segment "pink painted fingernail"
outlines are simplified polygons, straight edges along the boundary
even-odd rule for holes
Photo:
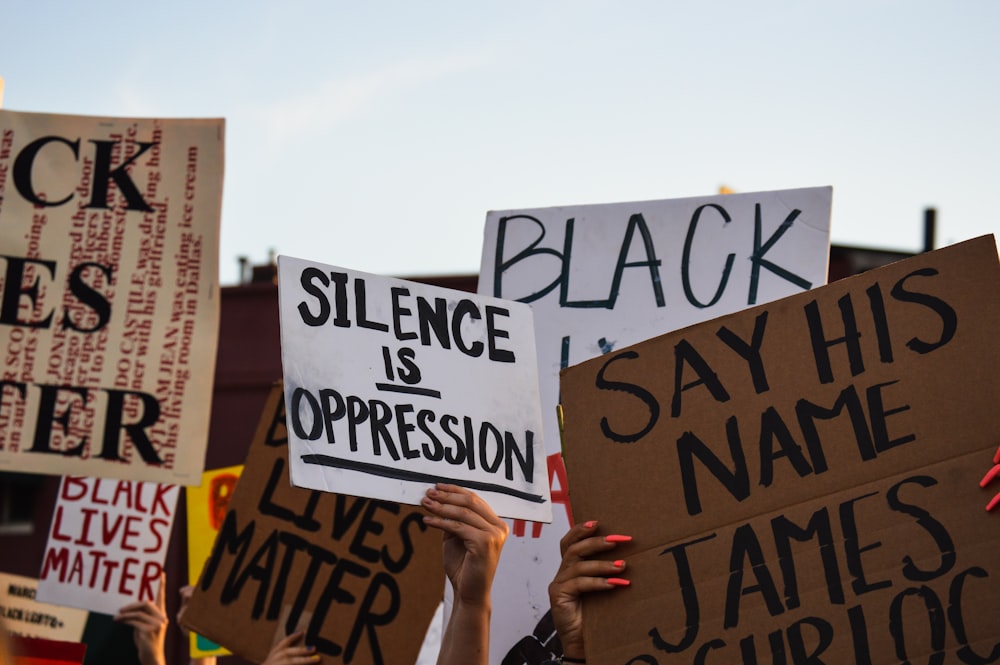
[[[986,511],[991,511],[998,505],[1000,505],[1000,493],[996,494],[992,500],[988,503],[986,507]]]
[[[613,565],[618,568],[622,568],[626,565],[624,560],[616,560]]]
[[[994,456],[993,460],[994,464],[1000,464],[1000,447],[998,447],[997,451]]]
[[[985,487],[994,479],[1000,474],[1000,464],[996,464],[993,468],[989,470],[979,483],[980,487]]]
[[[590,520],[585,522],[584,522],[583,526],[588,529],[594,528],[597,524],[596,520]]]
[[[630,586],[630,581],[626,579],[620,578],[607,578],[608,583],[614,586]]]
[[[613,543],[620,543],[629,542],[632,540],[632,536],[625,535],[612,534],[605,537],[606,542]]]

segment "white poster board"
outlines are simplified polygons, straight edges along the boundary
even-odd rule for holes
[[[665,200],[488,212],[478,292],[528,303],[534,311],[544,426],[554,512],[551,526],[514,521],[495,578],[490,662],[505,665],[538,664],[555,652],[547,590],[560,562],[559,541],[574,521],[589,519],[587,515],[570,516],[566,475],[559,443],[556,407],[559,401],[559,370],[644,339],[824,284],[827,276],[832,188],[813,188]],[[572,441],[568,441],[566,455],[572,455]]]
[[[204,464],[219,326],[218,252],[223,168],[223,121],[108,118],[0,111],[0,348],[5,362],[0,382],[0,470],[134,479],[169,483],[198,484]]]
[[[81,642],[88,616],[88,611],[42,602],[36,599],[38,584],[38,579],[6,573],[0,573],[0,619],[5,630],[14,635],[70,642]]]
[[[477,491],[499,515],[549,522],[551,511],[542,437],[534,334],[530,307],[522,304],[280,256],[278,262],[280,325],[291,478],[294,486],[418,505],[426,489],[436,482],[454,483]]]
[[[179,492],[178,486],[135,481],[65,476],[61,482],[39,578],[37,598],[43,601],[113,615],[124,605],[139,601],[155,601],[166,556]]]

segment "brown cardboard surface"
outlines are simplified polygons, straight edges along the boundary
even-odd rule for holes
[[[617,548],[612,556],[626,559],[630,587],[586,599],[585,610],[588,663],[795,663],[1000,662],[999,516],[983,511],[991,494],[978,487],[1000,441],[995,415],[1000,394],[1000,359],[994,338],[1000,327],[1000,270],[994,238],[984,237],[922,255],[808,292],[661,336],[564,370],[561,383],[572,508],[577,520],[598,519],[602,533],[632,534],[634,542]]]
[[[278,385],[271,393],[220,532],[191,600],[185,619],[195,631],[247,659],[262,663],[277,640],[299,629],[306,632],[306,643],[316,646],[322,663],[389,664],[415,662],[428,626],[442,597],[444,582],[440,533],[424,527],[419,509],[394,503],[291,487],[287,467],[287,445],[281,389]]]

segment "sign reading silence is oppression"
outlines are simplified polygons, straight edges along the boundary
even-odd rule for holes
[[[996,418],[1000,371],[995,335],[1000,326],[1000,270],[994,238],[983,237],[900,262],[794,296],[668,334],[563,370],[561,381],[573,512],[580,519],[597,519],[603,531],[633,535],[634,540],[614,553],[625,560],[631,587],[585,599],[587,663],[898,663],[995,663],[1000,657],[999,522],[982,508],[987,500],[978,484],[1000,441]]]
[[[166,120],[70,116],[0,111],[0,351],[5,359],[0,384],[0,469],[50,474],[121,478],[196,485],[203,470],[218,332],[218,242],[223,170],[223,121],[219,119]]]
[[[304,631],[306,644],[315,645],[323,663],[352,663],[356,665],[390,665],[415,662],[427,629],[442,596],[444,581],[440,534],[423,523],[421,509],[390,502],[293,487],[288,480],[288,441],[281,385],[277,385],[269,397],[243,469],[185,615],[185,622],[195,631],[252,662],[263,662],[275,643],[295,631]]]
[[[298,486],[418,505],[426,489],[435,482],[455,483],[476,491],[501,516],[551,522],[551,507],[542,436],[532,311],[525,305],[281,256],[278,261],[281,342],[292,483]]]
[[[549,614],[548,587],[560,564],[559,541],[573,523],[556,419],[559,369],[689,325],[807,290],[826,282],[832,188],[808,188],[674,199],[497,211],[487,214],[479,288],[480,293],[530,304],[534,316],[542,410],[553,513],[551,525],[514,520],[498,566],[491,631],[491,662],[507,665],[537,665],[562,651]]]

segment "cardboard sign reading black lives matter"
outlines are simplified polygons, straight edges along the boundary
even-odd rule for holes
[[[218,251],[223,171],[223,119],[141,119],[71,116],[0,111],[0,349],[4,360],[0,388],[0,470],[141,480],[172,484],[198,484],[203,471],[219,325]]]
[[[1000,390],[1000,356],[995,349],[1000,326],[1000,270],[994,238],[984,237],[916,257],[808,292],[670,333],[564,370],[561,381],[573,514],[580,520],[598,520],[600,532],[630,534],[635,540],[608,555],[625,560],[630,587],[587,597],[585,612],[588,663],[987,663],[996,661],[1000,642],[1000,520],[983,509],[989,498],[978,485],[1000,441],[996,415]]]
[[[551,522],[551,504],[542,436],[534,332],[530,308],[523,304],[349,270],[282,256],[278,262],[280,321],[292,483],[298,486],[418,505],[426,489],[435,482],[455,483],[476,491],[501,516]]]
[[[270,395],[241,476],[185,614],[185,622],[199,634],[253,662],[263,662],[276,642],[295,631],[305,632],[305,644],[314,645],[323,662],[374,665],[415,662],[428,627],[441,598],[444,583],[440,533],[423,525],[422,511],[395,503],[307,490],[288,484],[288,450],[281,387],[276,386]]]

